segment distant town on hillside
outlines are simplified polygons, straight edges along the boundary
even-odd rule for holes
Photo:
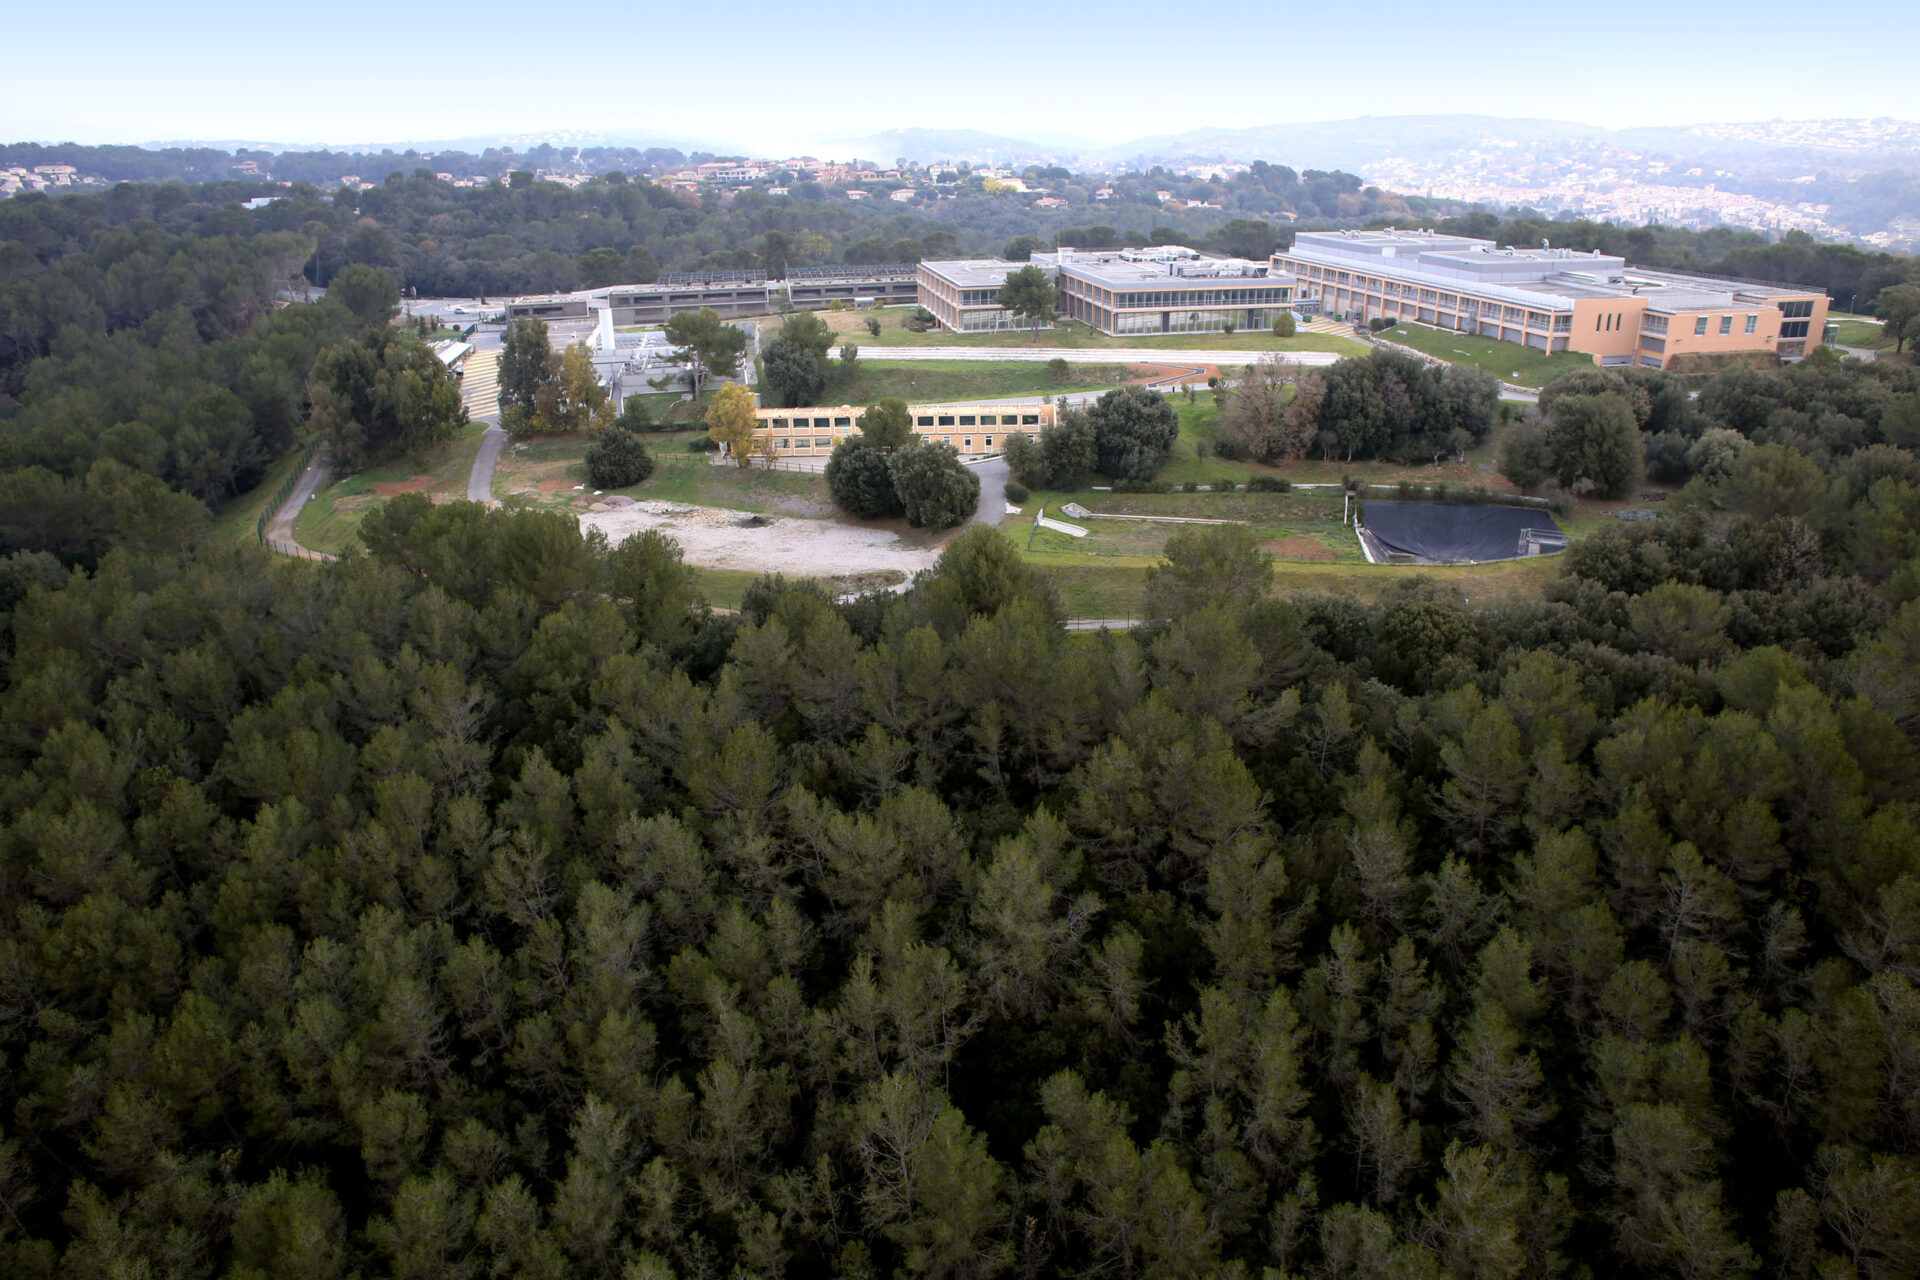
[[[0,146],[0,196],[38,190],[103,188],[117,182],[167,180],[370,187],[394,174],[426,171],[459,186],[482,186],[521,173],[571,186],[613,172],[644,175],[693,191],[727,185],[809,197],[812,183],[853,200],[912,201],[963,183],[1049,210],[1106,202],[1124,178],[1152,176],[1157,202],[1209,207],[1216,187],[1260,163],[1355,175],[1354,189],[1431,201],[1429,208],[1446,212],[1527,210],[1633,225],[1807,233],[1819,239],[1904,251],[1920,245],[1920,124],[1890,119],[1783,121],[1610,130],[1566,122],[1461,115],[1388,117],[1252,128],[1210,129],[1110,144],[1054,137],[1034,140],[963,130],[906,129],[821,143],[817,155],[753,154],[756,148],[592,133],[453,139],[387,147],[304,148],[272,143],[158,144],[149,147],[24,143]],[[1320,217],[1357,216],[1359,209],[1263,210]]]

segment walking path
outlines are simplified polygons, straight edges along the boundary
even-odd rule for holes
[[[509,436],[497,422],[492,422],[482,437],[470,473],[466,496],[468,500],[483,503],[492,503],[492,481],[498,459]]]
[[[316,455],[283,505],[268,523],[264,535],[268,549],[283,554],[321,560],[334,560],[338,557],[304,547],[294,538],[293,522],[305,504],[326,480],[327,472],[324,460]]]
[[[498,364],[501,352],[497,350],[476,351],[467,361],[462,378],[462,400],[471,419],[490,423],[489,428],[483,435],[470,472],[466,495],[469,501],[492,503],[492,481],[498,459],[508,438],[507,434],[499,424],[498,395]]]
[[[1011,476],[1010,469],[1003,455],[991,455],[969,464],[979,478],[980,490],[976,510],[965,524],[984,524],[990,527],[996,526],[1006,513],[1005,487]]]

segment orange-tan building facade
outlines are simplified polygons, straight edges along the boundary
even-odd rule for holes
[[[915,434],[923,439],[948,444],[963,456],[981,456],[1002,452],[1006,435],[1021,432],[1035,434],[1054,421],[1055,407],[1047,403],[1031,404],[986,403],[982,404],[926,404],[909,406]],[[857,406],[758,409],[754,445],[756,453],[773,457],[828,456],[839,441],[859,431],[865,408]]]
[[[1619,257],[1554,248],[1522,249],[1499,247],[1489,241],[1418,230],[1300,232],[1291,248],[1273,255],[1273,268],[1298,277],[1303,299],[1324,313],[1360,324],[1382,317],[1511,341],[1540,351],[1582,352],[1601,365],[1664,368],[1678,355],[1762,352],[1790,360],[1802,357],[1823,339],[1829,300],[1821,291],[1738,280],[1711,278],[1631,268]]]

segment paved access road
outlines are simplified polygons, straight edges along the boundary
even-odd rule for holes
[[[328,473],[325,460],[316,454],[283,506],[271,518],[265,530],[265,537],[270,547],[282,554],[296,555],[314,559],[331,560],[337,558],[329,554],[312,551],[297,542],[293,532],[293,522],[303,507],[326,481]]]
[[[497,393],[498,350],[480,350],[469,357],[462,376],[462,400],[472,420],[488,422],[489,427],[483,435],[471,469],[466,495],[469,500],[484,503],[492,501],[492,480],[498,458],[508,437],[499,424]]]
[[[860,358],[879,361],[908,361],[1043,362],[1059,358],[1071,364],[1135,364],[1245,367],[1267,352],[1252,350],[1167,349],[940,346],[883,347],[858,344]],[[1307,367],[1328,367],[1342,358],[1339,353],[1308,351],[1271,352],[1286,363]]]

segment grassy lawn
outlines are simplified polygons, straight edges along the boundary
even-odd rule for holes
[[[629,400],[640,400],[645,406],[655,423],[674,423],[691,422],[697,419],[704,413],[705,407],[704,403],[697,405],[678,392],[666,392],[628,396]]]
[[[422,492],[437,502],[464,497],[474,458],[488,424],[478,421],[470,422],[454,440],[414,458],[405,458],[340,479],[317,492],[294,519],[293,530],[296,541],[311,549],[339,553],[348,547],[367,512],[386,498],[402,492]]]
[[[757,512],[822,515],[830,513],[831,505],[824,479],[817,473],[712,466],[709,454],[687,451],[686,443],[705,433],[673,432],[648,436],[647,445],[656,462],[654,474],[639,485],[613,491],[640,499]],[[584,458],[586,440],[581,437],[557,437],[509,445],[503,452],[495,476],[495,495],[548,509],[582,509],[594,499],[591,491],[575,487],[586,485]]]
[[[275,495],[290,476],[305,454],[304,443],[269,466],[260,484],[253,489],[226,502],[215,513],[210,532],[210,541],[222,545],[252,544],[257,541],[259,519],[267,501]]]
[[[884,362],[857,360],[855,377],[849,382],[836,373],[823,396],[823,404],[870,404],[883,397],[896,396],[914,403],[1027,396],[1110,389],[1131,377],[1128,366],[1120,364],[1071,365],[1064,379],[1050,372],[1045,361],[980,362],[960,361]]]
[[[859,346],[1035,346],[1071,349],[1138,348],[1245,350],[1251,355],[1264,351],[1320,351],[1362,355],[1363,345],[1336,335],[1301,333],[1292,338],[1278,338],[1265,329],[1257,332],[1107,336],[1083,324],[1064,322],[1035,333],[1025,330],[962,334],[939,328],[916,333],[903,325],[915,308],[899,307],[859,312],[816,312],[837,334],[843,334]],[[870,317],[881,323],[881,334],[873,337],[866,323]],[[770,317],[768,322],[777,325],[779,317]]]
[[[1575,369],[1591,369],[1595,367],[1590,357],[1574,352],[1544,353],[1518,344],[1429,327],[1415,323],[1403,323],[1383,332],[1381,336],[1452,363],[1480,368],[1502,380],[1524,386],[1541,387],[1559,375]]]
[[[693,575],[708,603],[719,609],[737,610],[748,587],[762,575],[754,571],[707,568],[692,566]]]
[[[1883,325],[1877,322],[1850,319],[1838,321],[1836,341],[1840,346],[1893,350],[1895,343],[1886,336]]]
[[[676,502],[754,512],[786,511],[797,514],[829,515],[833,508],[823,475],[816,473],[712,465],[704,453],[656,452],[656,470],[649,480],[624,492],[639,499]]]
[[[1538,593],[1561,572],[1557,557],[1535,557],[1489,565],[1428,567],[1372,565],[1356,560],[1327,563],[1275,560],[1274,593],[1282,596],[1299,591],[1332,592],[1372,598],[1399,582],[1424,576],[1459,591],[1471,604]],[[1078,561],[1070,554],[1023,552],[1024,558],[1043,570],[1055,581],[1070,616],[1122,618],[1138,614],[1151,556],[1126,560]]]

